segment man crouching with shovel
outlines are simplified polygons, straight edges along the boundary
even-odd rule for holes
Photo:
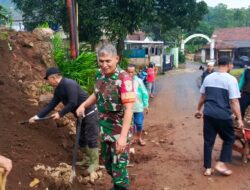
[[[51,86],[54,87],[54,95],[52,99],[47,106],[42,109],[39,113],[29,119],[29,123],[34,123],[41,118],[43,118],[48,114],[61,102],[64,104],[64,108],[62,110],[51,115],[52,119],[56,120],[61,118],[68,113],[71,112],[76,116],[75,112],[78,107],[82,103],[87,100],[88,96],[86,92],[81,89],[80,85],[75,82],[74,80],[62,77],[58,68],[52,67],[47,70],[45,78]],[[96,107],[95,105],[88,107],[85,111],[85,116],[81,122],[80,138],[79,142],[80,148],[84,155],[83,161],[77,163],[77,165],[84,165],[88,167],[87,171],[90,174],[98,169],[99,165],[98,143],[97,142],[99,131],[98,120],[98,116]]]

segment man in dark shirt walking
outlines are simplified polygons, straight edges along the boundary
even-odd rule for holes
[[[243,125],[238,98],[240,98],[240,94],[236,78],[228,73],[231,70],[232,66],[228,57],[223,56],[219,59],[218,64],[218,71],[211,74],[206,77],[200,89],[201,95],[195,116],[199,119],[204,114],[203,121],[204,153],[204,166],[205,170],[204,175],[206,176],[210,176],[212,172],[212,166],[211,162],[212,158],[212,150],[218,133],[223,142],[220,158],[215,167],[217,171],[224,175],[231,175],[232,171],[227,168],[226,163],[231,161],[232,153],[232,149],[234,142],[234,131],[232,117],[232,111],[238,119],[238,126],[242,128]],[[204,104],[203,114],[201,111]]]
[[[45,78],[51,86],[55,88],[54,91],[54,95],[52,99],[47,106],[44,107],[41,111],[31,118],[29,120],[30,123],[34,123],[37,119],[45,117],[48,114],[61,102],[64,104],[64,108],[58,112],[51,115],[52,119],[56,120],[61,118],[68,113],[71,112],[77,117],[75,112],[79,105],[85,101],[88,97],[88,94],[81,89],[80,87],[74,80],[62,77],[58,68],[52,67],[47,70]],[[82,119],[81,133],[79,142],[80,148],[85,155],[84,160],[77,165],[87,165],[88,167],[87,172],[91,173],[97,169],[99,164],[98,145],[97,141],[99,132],[98,120],[98,116],[96,107],[94,105],[87,108],[85,112],[86,117]]]

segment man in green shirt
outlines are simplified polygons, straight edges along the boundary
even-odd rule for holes
[[[142,146],[146,145],[145,141],[142,138],[142,134],[144,122],[144,113],[148,114],[149,98],[148,92],[143,82],[136,74],[136,69],[134,64],[130,64],[128,67],[127,71],[133,78],[134,88],[136,96],[136,101],[134,107],[134,112],[133,116],[134,125],[135,141],[138,141],[138,144]]]

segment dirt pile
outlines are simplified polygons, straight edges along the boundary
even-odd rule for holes
[[[94,176],[94,184],[92,184],[92,179],[83,177],[83,168],[77,167],[77,176],[70,187],[58,187],[55,181],[46,176],[44,171],[35,171],[34,166],[41,164],[54,171],[58,174],[62,174],[51,168],[57,168],[60,163],[71,164],[73,144],[75,136],[70,133],[68,127],[60,127],[53,121],[46,121],[40,122],[34,125],[20,125],[19,122],[27,119],[35,114],[41,107],[41,102],[47,102],[52,96],[46,93],[48,86],[44,83],[43,78],[46,67],[55,64],[51,61],[51,53],[50,34],[46,35],[37,31],[33,33],[6,31],[0,30],[0,101],[1,105],[0,114],[0,154],[12,158],[14,167],[8,178],[7,190],[25,190],[29,189],[46,190],[69,189],[78,190],[82,189],[91,190],[106,190],[112,188],[111,179],[106,173],[97,172],[97,176]],[[129,168],[131,183],[131,189],[143,189],[148,190],[157,189],[162,189],[162,183],[156,186],[155,177],[167,173],[167,167],[161,167],[161,173],[153,169],[165,162],[166,151],[172,150],[172,127],[167,124],[161,124],[146,122],[146,130],[148,130],[148,134],[145,133],[145,139],[148,145],[142,148],[138,145],[133,145],[135,150],[134,161]],[[155,117],[149,118],[152,121],[161,121],[162,114],[155,116],[153,111],[150,113]],[[65,125],[69,125],[70,121],[68,119],[61,121]],[[165,178],[162,177],[160,181],[164,182]],[[67,170],[65,174],[69,172],[69,166]],[[154,104],[151,109],[154,110]]]
[[[20,190],[29,189],[29,184],[35,177],[41,181],[36,189],[45,189],[52,184],[42,175],[35,172],[33,168],[36,164],[41,163],[55,168],[61,162],[71,163],[72,151],[74,136],[70,135],[68,128],[58,128],[54,121],[50,121],[40,122],[34,125],[20,125],[19,122],[27,119],[39,110],[38,103],[33,103],[43,94],[42,89],[44,84],[43,80],[43,76],[47,65],[54,65],[53,61],[48,61],[51,55],[51,46],[48,40],[44,41],[35,34],[29,33],[0,30],[0,100],[1,104],[0,115],[0,154],[12,158],[14,167],[8,178],[7,189],[13,190],[17,189]],[[83,186],[76,182],[72,186],[73,189],[81,189]],[[46,60],[44,57],[46,54]]]
[[[11,61],[10,67],[10,71],[11,76],[15,78],[22,87],[24,92],[27,94],[32,95],[32,97],[36,97],[40,95],[44,85],[43,79],[44,71],[46,67],[53,66],[54,64],[51,53],[51,44],[50,40],[47,36],[40,34],[35,30],[33,33],[21,32],[8,32],[8,39],[12,52],[11,50],[12,59],[8,60]],[[10,48],[8,49],[6,50],[7,52]],[[8,54],[7,57],[10,58]],[[41,89],[40,91],[37,89]]]
[[[71,166],[65,163],[60,163],[58,167],[54,168],[52,168],[49,166],[47,167],[43,165],[39,165],[39,164],[36,166],[34,168],[35,171],[39,171],[43,172],[43,175],[48,179],[53,182],[55,182],[55,187],[56,185],[57,189],[61,189],[63,187],[70,187],[71,183],[71,172],[72,174]]]

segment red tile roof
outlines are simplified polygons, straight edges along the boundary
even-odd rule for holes
[[[137,31],[132,34],[127,36],[127,40],[137,40],[141,41],[145,40],[146,36],[145,32],[139,31]]]
[[[217,41],[232,41],[249,40],[250,42],[250,27],[237,27],[235,28],[230,28],[216,29],[211,37]]]
[[[215,49],[232,49],[242,47],[250,47],[250,27],[238,27],[234,28],[228,28],[216,29],[213,33],[212,37],[211,38],[215,39]],[[203,48],[208,49],[210,48],[210,45],[208,44],[204,46],[203,47]]]

